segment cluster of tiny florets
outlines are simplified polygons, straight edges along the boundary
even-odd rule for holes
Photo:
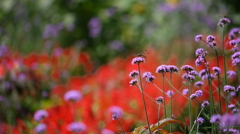
[[[184,79],[190,81],[194,81],[195,80],[195,76],[185,73],[182,75],[182,79]]]
[[[198,48],[195,53],[196,55],[196,57],[205,57],[208,52],[209,51],[204,51],[204,49],[202,48]]]
[[[225,25],[227,25],[231,23],[231,20],[225,17],[223,18],[221,18],[218,23],[219,26],[222,27]]]
[[[214,72],[216,76],[217,74],[217,76],[221,73],[221,69],[218,67],[213,67],[212,69]]]
[[[204,101],[201,105],[201,107],[205,107],[204,108],[209,106],[210,105],[208,101]]]
[[[234,78],[236,76],[236,72],[232,70],[228,71],[227,74],[228,78]]]
[[[239,43],[235,40],[231,40],[230,42],[229,40],[229,45],[232,46],[238,45],[236,44]]]
[[[230,85],[225,85],[224,87],[224,91],[227,92],[235,91],[235,87],[234,87]]]
[[[141,62],[145,62],[144,58],[140,57],[135,57],[132,61],[132,65],[136,64],[140,64]]]
[[[130,72],[129,76],[130,78],[134,78],[139,75],[139,72],[135,70],[131,71],[133,72]]]
[[[204,83],[202,81],[198,81],[194,83],[194,86],[199,88],[203,86]]]
[[[198,42],[201,40],[202,40],[203,35],[200,34],[195,36],[195,41]]]
[[[164,98],[160,96],[156,98],[155,99],[158,104],[162,104],[164,102]]]
[[[188,89],[184,89],[182,92],[183,95],[188,95],[186,94],[190,91]]]
[[[204,119],[202,117],[198,117],[195,121],[194,123],[199,124],[200,125],[204,123]]]
[[[130,86],[136,85],[137,83],[137,79],[132,79],[130,82]]]
[[[233,66],[234,65],[238,65],[240,62],[240,52],[235,52],[231,57],[232,61]]]
[[[185,65],[181,67],[181,69],[186,71],[187,72],[192,71],[194,68],[191,66],[189,65]]]
[[[211,35],[209,35],[208,37],[207,35],[206,42],[208,43],[213,42],[215,40],[215,36]]]

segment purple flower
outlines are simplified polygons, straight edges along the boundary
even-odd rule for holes
[[[197,90],[195,93],[197,97],[201,97],[203,94],[202,90]]]
[[[140,64],[141,62],[145,62],[144,58],[140,57],[135,57],[132,61],[132,65],[136,64]]]
[[[171,97],[175,94],[173,90],[168,90],[166,94],[169,96],[167,97]]]
[[[229,42],[230,46],[235,46],[238,42],[236,40],[232,40]]]
[[[179,71],[177,67],[178,66],[171,65],[169,65],[167,66],[170,73],[177,73]]]
[[[117,40],[115,40],[108,43],[110,49],[112,50],[123,51],[124,49],[124,45],[122,44],[123,43]]]
[[[240,31],[240,28],[235,28],[231,29],[231,31],[229,33],[229,39],[233,39],[237,37],[237,35]]]
[[[43,133],[46,129],[47,125],[46,127],[46,124],[41,123],[37,125],[34,129],[35,133],[40,134],[38,133]]]
[[[168,67],[167,65],[161,65],[157,67],[156,72],[157,73],[164,73],[169,72]]]
[[[207,73],[205,69],[202,69],[199,73],[199,77],[201,77],[201,78],[206,75],[207,75]]]
[[[204,119],[201,117],[199,117],[193,122],[200,125],[203,123],[204,123]]]
[[[236,89],[235,91],[238,92],[240,92],[240,84]]]
[[[132,79],[130,82],[130,86],[136,85],[137,83],[137,79]]]
[[[146,78],[152,75],[151,72],[144,72],[143,75],[144,78]]]
[[[182,92],[183,95],[188,95],[186,94],[190,91],[188,89],[184,89]]]
[[[209,102],[208,101],[204,101],[201,105],[201,107],[208,107],[209,106]]]
[[[221,69],[218,67],[213,67],[212,69],[215,73],[215,75],[219,75],[221,73]]]
[[[230,114],[226,114],[222,116],[220,126],[223,127],[231,127],[235,125],[235,119],[236,117],[234,115]]]
[[[64,94],[64,100],[67,101],[71,101],[75,102],[80,100],[81,98],[82,100],[82,95],[80,91],[76,90],[71,90],[67,92]]]
[[[186,73],[182,75],[182,79],[184,79],[190,81],[194,81],[195,80],[195,76],[191,75],[189,75]]]
[[[232,70],[231,70],[227,72],[228,78],[234,78],[236,76],[236,72]]]
[[[231,20],[225,17],[223,19],[222,17],[219,21],[218,26],[219,24],[222,28],[223,25],[227,25],[231,23]]]
[[[102,25],[99,19],[95,17],[91,19],[90,20],[88,24],[89,29],[90,31],[89,32],[89,36],[93,38],[98,37],[101,31],[102,27]]]
[[[215,47],[217,45],[216,42],[217,41],[211,41],[213,42],[209,42],[208,45],[210,47]]]
[[[199,74],[195,71],[193,70],[188,73],[193,76],[197,76]]]
[[[195,61],[195,65],[198,66],[203,65],[201,64],[205,62],[205,59],[202,57],[198,57]]]
[[[114,134],[114,132],[108,129],[103,129],[101,132],[101,134]]]
[[[63,24],[61,23],[59,23],[55,25],[53,24],[48,24],[45,28],[43,36],[45,39],[49,38],[53,38],[57,36],[59,32],[59,31],[63,29]]]
[[[237,114],[239,111],[239,109],[234,108],[232,111],[233,114]]]
[[[231,128],[229,129],[228,130],[229,134],[240,134],[240,133],[237,129]],[[223,132],[227,132],[227,129],[223,129]]]
[[[147,83],[148,82],[152,82],[155,78],[156,77],[152,75],[147,77],[146,78]]]
[[[181,69],[187,71],[188,72],[193,70],[194,68],[192,66],[188,65],[185,65],[181,67]]]
[[[133,70],[134,71],[130,72],[129,76],[130,78],[134,78],[139,75],[139,71]]]
[[[112,114],[112,120],[115,120],[122,117],[123,116],[123,112],[122,108],[121,108],[117,106],[111,106],[108,111]]]
[[[232,104],[229,104],[228,107],[230,109],[234,109],[236,105]]]
[[[155,99],[158,104],[162,104],[164,102],[164,98],[160,96],[156,98]]]
[[[77,132],[75,133],[79,132],[82,132],[86,130],[87,128],[87,127],[84,123],[80,122],[74,122],[70,123],[67,127],[67,129],[71,132]]]
[[[45,110],[39,110],[35,112],[34,116],[34,120],[40,122],[41,121],[48,116],[48,112]]]
[[[203,35],[200,34],[195,36],[195,41],[198,42],[202,39]]]
[[[207,35],[206,42],[208,43],[212,42],[216,39],[215,38],[213,35],[209,35],[208,37]]]
[[[196,57],[205,57],[208,52],[206,50],[205,52],[203,48],[198,48],[195,53],[196,55]]]
[[[200,88],[202,86],[203,86],[204,83],[202,81],[198,81],[194,83],[194,86]]]
[[[198,97],[196,94],[192,94],[191,96],[190,94],[190,99],[194,99]]]
[[[222,116],[221,118],[221,115],[216,114],[218,115],[213,115],[210,120],[211,123],[215,123],[219,124],[221,120]]]
[[[224,87],[224,91],[227,92],[235,91],[235,87],[229,85],[225,85]]]
[[[6,45],[2,43],[2,45],[0,47],[0,57],[4,57],[9,55],[9,51],[7,46]]]

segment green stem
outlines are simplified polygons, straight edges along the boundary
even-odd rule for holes
[[[204,108],[202,106],[202,108],[199,113],[196,119],[199,117],[202,112]],[[190,134],[191,134],[191,133],[194,129],[194,127],[196,123],[195,122],[189,133]]]
[[[164,89],[164,82],[165,76],[163,72],[162,75],[162,86],[163,94],[164,102],[164,106],[166,106],[166,97]],[[164,118],[166,119],[167,118],[166,111],[166,107],[164,107]]]
[[[189,100],[189,105],[188,103],[189,111],[189,116],[190,124],[190,128],[192,128],[193,121],[192,120],[192,102],[193,101]],[[189,92],[188,93],[188,97],[190,98],[192,92],[191,91],[190,82],[188,79],[188,88]]]
[[[158,130],[158,134],[160,134],[160,130],[159,132],[160,129],[159,126],[161,125],[159,124],[160,118],[160,104],[158,104]],[[165,100],[164,99],[164,101],[165,101]]]
[[[170,88],[170,95],[171,93],[170,99],[171,103],[170,101],[170,119],[172,116],[172,98],[173,94],[172,91],[172,87],[171,85]],[[170,84],[172,85],[172,73],[170,73]],[[172,124],[170,124],[170,132],[172,132]]]
[[[118,121],[118,122],[123,132],[123,134],[125,134],[123,127],[118,118],[115,119]]]

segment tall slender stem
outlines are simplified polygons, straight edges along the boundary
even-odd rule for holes
[[[159,127],[160,115],[160,107],[161,107],[159,103],[158,105],[158,134],[160,134],[159,130],[160,128]],[[164,101],[165,101],[165,100],[164,99]]]
[[[163,92],[164,104],[164,116],[165,120],[167,117],[166,113],[167,115],[166,108],[166,100],[165,102],[166,98],[164,87],[164,82],[165,76],[163,72],[162,75],[162,88]],[[167,128],[167,126],[165,126],[165,131]]]
[[[193,101],[189,100],[189,105],[188,103],[189,109],[189,116],[190,124],[190,128],[192,128],[193,121],[192,120],[192,102]],[[191,91],[190,82],[188,79],[188,90],[189,88],[188,97],[190,98],[192,92]]]
[[[172,98],[173,94],[172,90],[172,86],[171,85],[170,87],[170,96],[171,94],[170,98],[170,102],[171,100],[170,105],[170,119],[172,116]],[[172,73],[170,73],[170,84],[172,85]],[[170,124],[170,132],[172,132],[172,124]]]
[[[218,74],[218,90],[219,104],[219,109],[221,115],[222,113],[222,104],[221,95],[220,82],[220,77]],[[215,48],[214,50],[216,55],[217,61],[217,67],[219,67],[219,61],[218,52]]]
[[[118,122],[123,132],[123,134],[125,134],[125,132],[122,125],[117,117],[116,119]]]
[[[146,105],[146,104],[144,96],[144,89],[142,87],[142,81],[141,77],[140,64],[138,64],[139,77],[140,83],[140,87],[142,98],[142,100],[144,104],[144,109],[146,117],[148,127],[150,134],[152,134],[150,128],[150,126],[148,116]]]

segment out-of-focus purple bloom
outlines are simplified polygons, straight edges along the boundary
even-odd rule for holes
[[[70,32],[74,30],[75,29],[75,25],[72,23],[70,24],[66,27],[69,32],[70,30]]]
[[[190,94],[190,99],[194,99],[198,97],[196,94],[192,94],[191,96]]]
[[[208,52],[206,50],[205,52],[203,48],[198,48],[195,53],[196,55],[196,57],[205,57]]]
[[[136,85],[137,83],[137,79],[132,79],[130,82],[130,86]]]
[[[201,105],[201,107],[208,107],[209,106],[209,102],[208,101],[204,101]]]
[[[218,67],[213,67],[212,70],[216,73],[214,74],[218,76],[221,72],[221,69]]]
[[[200,34],[195,36],[195,41],[198,42],[201,40],[202,40],[203,35]]]
[[[80,100],[81,98],[82,100],[82,95],[80,91],[76,90],[71,90],[67,92],[64,94],[64,100],[67,101],[71,101],[75,102]]]
[[[205,61],[206,60],[202,57],[198,57],[195,61],[195,65],[198,66],[202,65]]]
[[[129,76],[130,78],[134,78],[139,75],[139,71],[133,70],[134,71],[130,72]]]
[[[192,66],[188,65],[185,65],[181,67],[181,69],[187,71],[188,72],[193,70],[194,68]]]
[[[226,114],[222,116],[220,126],[223,127],[231,127],[235,125],[235,117],[236,119],[235,115],[230,114]]]
[[[228,107],[230,109],[234,109],[236,105],[232,104],[229,104]]]
[[[84,123],[80,122],[74,122],[70,123],[67,127],[67,129],[71,132],[77,132],[75,133],[80,132],[86,131],[87,127]]]
[[[232,111],[233,114],[237,114],[239,111],[239,109],[234,108]]]
[[[47,127],[46,124],[41,123],[37,125],[34,129],[35,133],[39,134],[44,132],[45,131]]]
[[[88,24],[89,29],[90,31],[89,32],[89,36],[93,38],[98,37],[101,31],[102,27],[102,25],[99,19],[95,17],[91,19],[90,20]]]
[[[54,57],[58,57],[62,55],[63,53],[63,52],[62,48],[58,47],[59,48],[55,48],[53,51],[53,55]]]
[[[144,72],[143,75],[144,78],[146,78],[152,75],[152,73],[150,72]]]
[[[234,78],[236,76],[236,72],[232,70],[231,70],[227,72],[228,78]]]
[[[208,43],[212,42],[216,39],[215,38],[213,35],[209,35],[208,37],[207,35],[206,42]]]
[[[114,134],[114,132],[108,129],[103,129],[101,132],[101,134]]]
[[[119,51],[119,52],[124,50],[124,45],[122,44],[123,43],[118,40],[114,40],[114,41],[109,42],[109,44],[108,44],[110,49],[113,50]]]
[[[194,86],[200,88],[202,86],[203,86],[204,83],[202,81],[198,81],[194,83]]]
[[[203,94],[202,90],[197,90],[195,93],[197,97],[201,97]]]
[[[195,71],[193,70],[189,72],[190,75],[197,76],[199,74]]]
[[[238,36],[236,35],[239,34],[240,30],[240,28],[235,28],[231,29],[231,31],[229,33],[229,39],[234,39]]]
[[[232,62],[233,63],[231,64],[236,65],[240,63],[240,52],[236,52],[231,56]]]
[[[237,129],[231,128],[230,129],[226,130],[228,129],[223,129],[223,132],[227,132],[228,130],[229,134],[240,134],[240,133]]]
[[[169,65],[167,66],[170,73],[177,73],[179,71],[177,66],[171,65]]]
[[[186,94],[190,91],[188,89],[184,89],[182,92],[183,95],[188,95]]]
[[[0,47],[0,57],[4,57],[9,55],[9,51],[7,46],[6,45],[2,43]]]
[[[240,92],[240,85],[236,88],[236,92]]]
[[[155,99],[158,104],[162,104],[164,102],[164,98],[161,96],[160,96],[156,98]]]
[[[132,64],[132,65],[136,64],[140,64],[141,62],[145,62],[144,58],[140,57],[135,57],[134,59],[133,57]]]
[[[48,116],[48,112],[45,110],[39,110],[35,112],[34,116],[34,120],[40,122],[41,121]]]
[[[222,119],[221,115],[217,114],[218,115],[213,115],[210,120],[211,123],[215,123],[219,124],[221,121],[221,117]]]
[[[235,46],[238,42],[235,40],[231,40],[229,43],[230,46]]]
[[[230,85],[225,85],[224,87],[224,91],[227,92],[235,91],[235,87],[234,87]]]
[[[157,67],[156,72],[157,73],[164,73],[169,72],[168,67],[167,65],[161,65]]]
[[[110,112],[112,116],[112,120],[115,120],[122,117],[123,116],[123,112],[122,108],[121,108],[118,106],[112,106],[109,108],[109,112]]]
[[[109,7],[111,8],[107,8],[105,12],[106,12],[106,15],[110,17],[114,15],[117,9],[116,7]]]
[[[201,117],[199,117],[193,122],[200,125],[203,123],[204,123],[204,119]]]
[[[171,97],[175,94],[173,90],[168,90],[166,94],[169,96],[167,97]]]
[[[54,24],[50,24],[46,26],[44,32],[43,36],[45,39],[49,38],[53,38],[57,36],[59,32],[59,31],[63,29],[63,24],[61,23],[59,23],[55,25]]]
[[[182,75],[182,79],[184,79],[190,81],[194,81],[195,80],[195,76],[185,73]]]

